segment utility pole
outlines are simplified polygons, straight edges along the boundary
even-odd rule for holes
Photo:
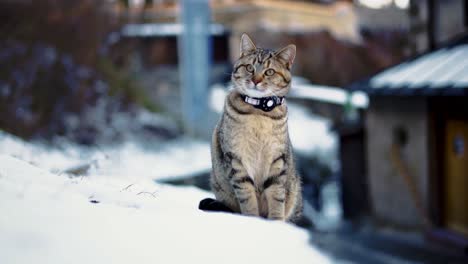
[[[412,0],[410,3],[409,13],[410,19],[410,41],[411,55],[421,54],[423,52],[427,51],[430,46],[430,29],[431,25],[429,8],[431,0]]]
[[[182,26],[182,32],[179,36],[178,41],[179,65],[181,82],[182,110],[182,116],[185,131],[190,135],[197,137],[205,136],[210,128],[208,117],[208,94],[210,70],[210,42],[210,22],[211,18],[209,0],[181,0],[180,3],[181,10],[179,19]]]
[[[437,48],[438,42],[439,41],[437,37],[438,36],[439,28],[438,28],[440,23],[439,18],[439,2],[435,0],[429,0],[428,3],[429,18],[428,25],[428,32],[429,46],[430,50],[434,50]]]

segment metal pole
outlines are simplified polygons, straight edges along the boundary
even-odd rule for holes
[[[437,48],[438,44],[438,38],[440,17],[439,10],[439,2],[436,0],[429,0],[428,2],[429,22],[428,28],[429,32],[428,36],[429,40],[429,46],[430,50],[434,50]]]
[[[210,67],[209,48],[209,43],[210,9],[208,0],[180,0],[181,7],[180,22],[183,29],[178,41],[179,65],[181,81],[182,109],[183,121],[186,132],[190,135],[195,136],[202,136],[206,128],[205,123],[205,118],[208,108],[207,108]]]

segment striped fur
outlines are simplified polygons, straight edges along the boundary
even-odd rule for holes
[[[235,63],[232,75],[233,88],[226,98],[223,115],[215,128],[212,139],[212,159],[213,169],[211,177],[212,189],[217,199],[234,211],[247,215],[260,216],[270,219],[292,221],[300,215],[302,208],[301,185],[300,180],[295,170],[292,150],[287,127],[287,108],[286,104],[281,105],[269,112],[265,112],[246,103],[241,99],[241,93],[254,97],[273,96],[285,96],[290,88],[291,77],[290,70],[295,54],[295,47],[291,45],[277,52],[256,48],[249,38],[244,34],[241,41],[241,58]]]

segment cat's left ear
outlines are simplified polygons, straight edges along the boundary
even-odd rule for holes
[[[250,38],[246,33],[243,33],[241,38],[240,53],[241,57],[247,54],[256,50],[256,47]]]
[[[293,44],[291,44],[287,46],[276,52],[275,53],[276,57],[285,64],[288,69],[291,69],[291,67],[294,61],[296,54],[296,46]]]

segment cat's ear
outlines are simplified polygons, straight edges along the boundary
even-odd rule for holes
[[[248,53],[256,50],[256,47],[250,38],[246,33],[244,33],[241,38],[240,51],[240,55],[241,57]]]
[[[276,52],[275,53],[276,57],[285,64],[288,69],[290,69],[294,61],[296,54],[296,46],[292,44],[289,45]]]

